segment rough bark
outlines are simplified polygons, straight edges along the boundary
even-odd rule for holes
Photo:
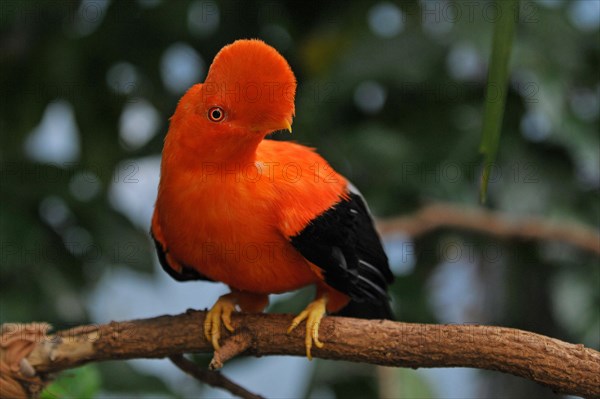
[[[320,338],[325,344],[324,349],[313,348],[313,356],[326,359],[333,359],[400,367],[469,367],[499,371],[519,376],[549,387],[557,392],[588,397],[600,397],[600,353],[592,349],[529,332],[510,328],[478,325],[435,325],[406,323],[387,321],[372,321],[338,317],[325,317],[320,328]],[[63,331],[39,340],[25,360],[39,374],[52,373],[95,361],[140,358],[162,358],[189,352],[212,352],[212,347],[203,337],[202,328],[205,312],[189,311],[184,314],[77,328]],[[281,355],[305,356],[303,330],[299,328],[288,335],[286,331],[292,316],[280,314],[239,314],[233,314],[234,338],[223,329],[226,353],[216,353],[212,366],[217,369],[222,363],[240,352],[252,356]],[[20,334],[18,325],[14,325],[10,334]]]

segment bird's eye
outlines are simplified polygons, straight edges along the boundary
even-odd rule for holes
[[[219,122],[223,120],[225,116],[225,113],[223,109],[219,107],[213,107],[209,109],[208,114],[209,119],[214,122]]]

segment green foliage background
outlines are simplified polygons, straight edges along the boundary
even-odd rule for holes
[[[161,58],[173,43],[185,43],[195,50],[205,63],[200,82],[213,56],[222,46],[238,38],[259,37],[276,46],[290,62],[299,82],[293,140],[313,146],[364,192],[377,216],[407,215],[433,200],[477,206],[481,157],[478,151],[481,134],[487,61],[490,56],[493,10],[487,1],[304,1],[112,1],[6,1],[0,3],[1,171],[0,244],[0,322],[48,321],[59,328],[92,321],[85,303],[104,272],[120,265],[151,275],[154,256],[147,234],[112,206],[107,191],[117,175],[126,172],[120,162],[160,153],[168,122],[180,95],[168,90],[161,77]],[[600,227],[600,145],[598,131],[600,92],[600,45],[598,25],[577,24],[579,1],[523,1],[516,31],[502,138],[490,181],[488,207],[512,214],[516,219],[535,216],[561,223],[578,223],[596,228]],[[557,243],[523,242],[443,230],[415,241],[416,265],[398,274],[392,293],[399,320],[419,322],[476,322],[520,328],[600,348],[600,276],[597,256]],[[445,397],[451,386],[411,370],[398,370],[386,380],[371,366],[315,361],[306,397],[371,397],[385,392],[400,397]],[[45,397],[181,396],[173,386],[122,361],[90,366],[64,376]],[[26,142],[48,107],[59,100],[71,104],[79,134],[80,154],[72,165],[36,161],[27,155]],[[127,145],[119,135],[119,122],[124,106],[145,100],[159,112],[160,132],[138,149]],[[530,382],[483,370],[476,375],[477,397],[550,397],[554,394]],[[468,264],[476,278],[468,291],[436,302],[431,298],[456,282],[452,271]],[[114,90],[108,71],[122,61],[134,66],[137,78],[131,90]],[[74,181],[80,172],[94,170],[99,191],[85,199],[74,194]],[[43,217],[42,209],[57,198],[68,207],[67,215],[55,226]],[[309,296],[304,291],[276,304],[275,311],[297,311]],[[449,312],[467,296],[476,309],[456,321]],[[375,18],[381,5],[400,11],[401,22]],[[101,250],[94,255],[71,248],[68,242],[92,242]],[[460,260],[450,263],[446,249],[457,246],[463,250]],[[191,29],[190,12],[195,6],[198,29]],[[368,109],[383,94],[383,106]],[[115,256],[115,248],[134,256]],[[189,307],[204,307],[209,303],[189,303]],[[485,256],[491,247],[499,257]]]

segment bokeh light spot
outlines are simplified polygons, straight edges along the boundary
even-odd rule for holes
[[[368,23],[371,30],[379,36],[386,38],[394,37],[402,31],[404,27],[404,14],[395,4],[388,2],[382,2],[373,6],[368,13]]]
[[[174,94],[178,95],[182,94],[194,84],[199,82],[205,71],[204,62],[198,53],[190,46],[184,43],[175,43],[166,49],[162,56],[160,68],[161,72],[161,77],[166,88]]]

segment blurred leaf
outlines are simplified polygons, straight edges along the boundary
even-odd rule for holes
[[[76,399],[91,398],[95,397],[99,390],[101,385],[101,379],[100,374],[95,365],[91,364],[82,367],[62,372],[58,379],[46,388],[41,395],[41,399]]]
[[[508,86],[508,80],[509,64],[515,27],[517,20],[516,11],[519,5],[519,0],[497,0],[496,4],[498,11],[498,19],[495,24],[491,58],[489,68],[487,87],[482,140],[480,149],[485,157],[480,193],[480,200],[483,204],[486,199],[488,183],[493,162],[495,161],[498,148],[506,99],[506,94]]]

